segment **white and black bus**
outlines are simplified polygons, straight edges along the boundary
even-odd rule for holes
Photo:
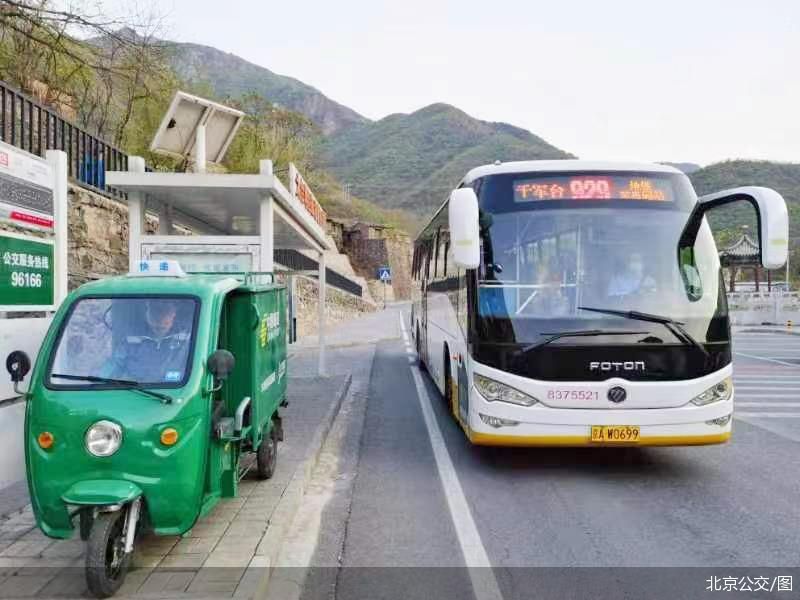
[[[501,163],[472,169],[414,242],[413,270],[422,292],[412,311],[412,329],[420,359],[447,400],[451,411],[472,443],[494,445],[700,445],[726,442],[731,434],[733,402],[731,334],[718,253],[704,213],[715,207],[742,199],[751,202],[758,214],[761,263],[768,269],[784,264],[788,248],[788,217],[784,199],[771,189],[756,187],[737,188],[698,198],[687,176],[669,166],[568,160]]]

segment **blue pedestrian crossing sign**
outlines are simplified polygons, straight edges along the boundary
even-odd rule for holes
[[[391,271],[390,267],[386,266],[382,266],[377,269],[377,278],[381,281],[386,282],[391,281]]]

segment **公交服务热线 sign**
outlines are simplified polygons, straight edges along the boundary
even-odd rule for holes
[[[29,310],[45,310],[53,308],[55,300],[55,279],[54,246],[52,241],[11,234],[6,232],[0,232],[0,311]]]

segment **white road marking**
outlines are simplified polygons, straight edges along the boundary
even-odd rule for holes
[[[771,394],[773,393],[765,394],[738,393],[736,395],[736,399],[761,398],[796,398],[800,397],[800,395],[796,394]]]
[[[737,402],[736,407],[757,408],[800,408],[800,402]]]
[[[432,447],[439,475],[465,562],[468,569],[476,600],[502,600],[502,595],[492,569],[490,560],[481,539],[464,493],[431,406],[431,400],[417,367],[412,366],[411,371],[426,427]],[[403,338],[408,344],[408,336],[401,311],[400,319]]]
[[[764,376],[762,377],[740,378],[734,378],[734,383],[740,385],[748,385],[769,384],[765,387],[778,386],[796,386],[800,383],[800,379],[796,378],[783,378]]]
[[[734,354],[745,357],[779,364],[792,367],[800,368],[800,364],[793,363],[789,363],[784,361],[772,358],[763,357],[755,355],[743,353],[738,351]]]
[[[737,418],[776,418],[774,419],[783,418],[800,418],[800,413],[780,412],[738,412],[733,415]]]

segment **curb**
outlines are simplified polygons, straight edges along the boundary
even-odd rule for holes
[[[252,598],[264,599],[267,595],[267,590],[277,558],[279,554],[286,534],[294,519],[305,491],[306,486],[317,463],[325,441],[352,383],[352,374],[348,374],[335,399],[316,431],[310,443],[310,450],[301,466],[296,470],[284,492],[270,519],[270,526],[260,544],[264,544],[268,549],[267,554],[260,557],[254,557],[265,561],[266,574],[260,579]]]

